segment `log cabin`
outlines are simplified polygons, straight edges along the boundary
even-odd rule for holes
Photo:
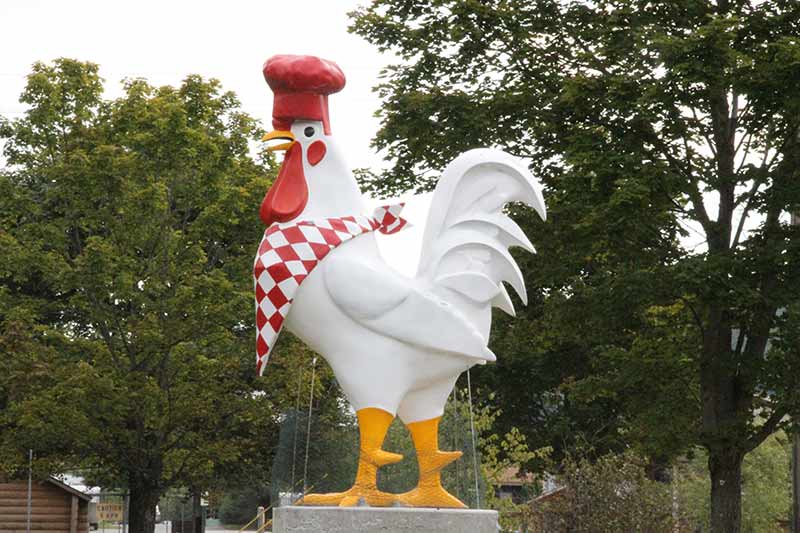
[[[53,478],[43,480],[33,482],[31,493],[31,516],[30,529],[31,533],[89,533],[89,504],[91,497]],[[28,512],[27,508],[28,496],[28,480],[2,482],[0,479],[0,533],[26,533]]]

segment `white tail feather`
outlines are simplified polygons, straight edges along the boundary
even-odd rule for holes
[[[455,159],[445,170],[434,194],[423,240],[422,253],[417,276],[428,280],[435,290],[437,286],[467,298],[453,302],[462,306],[466,315],[473,317],[479,330],[488,336],[490,307],[497,307],[514,316],[515,310],[503,282],[509,282],[524,303],[528,302],[522,274],[507,248],[515,245],[534,253],[534,247],[519,226],[502,211],[508,202],[521,202],[535,209],[542,218],[546,219],[546,210],[539,184],[520,160],[500,150],[480,149],[467,152]]]
[[[480,231],[452,228],[437,242],[431,263],[431,268],[440,276],[451,273],[462,272],[479,272],[488,276],[496,283],[506,281],[513,287],[523,302],[528,302],[522,274],[515,261],[501,241]]]
[[[472,227],[476,225],[480,225],[479,231],[483,231],[488,235],[497,236],[507,248],[514,246],[519,246],[531,253],[535,253],[535,248],[519,226],[507,216],[501,213],[491,213],[489,214],[474,214],[454,222],[451,227],[461,226]]]
[[[500,287],[490,277],[482,273],[467,271],[444,275],[435,280],[437,284],[449,288],[466,296],[476,302],[485,302],[492,299],[500,293]]]
[[[507,314],[515,318],[516,312],[513,303],[504,285],[501,283],[499,286],[500,291],[491,302],[492,307],[496,307],[507,313]]]

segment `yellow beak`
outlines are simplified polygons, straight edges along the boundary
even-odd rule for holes
[[[268,133],[262,137],[262,141],[284,140],[289,142],[285,142],[277,144],[273,144],[267,147],[267,151],[276,151],[287,150],[296,142],[294,136],[291,131],[285,130],[275,130]]]

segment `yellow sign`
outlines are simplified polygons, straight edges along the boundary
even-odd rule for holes
[[[123,521],[123,504],[119,503],[97,503],[96,507],[97,517],[98,521]]]

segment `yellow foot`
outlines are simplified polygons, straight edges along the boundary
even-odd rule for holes
[[[403,459],[403,455],[381,450],[361,451],[359,470],[356,477],[356,484],[346,491],[333,493],[319,494],[307,494],[298,504],[316,506],[333,506],[350,507],[358,505],[362,498],[368,506],[379,507],[392,506],[397,500],[397,495],[381,491],[377,487],[375,483],[377,467],[399,462]]]
[[[425,479],[436,473],[441,471],[441,469],[460,458],[464,453],[460,451],[439,451],[441,450],[428,451],[418,450],[418,460],[422,470],[420,473],[420,484]]]
[[[396,496],[398,501],[406,506],[415,507],[461,508],[466,508],[466,505],[457,498],[440,486],[434,486],[430,487],[418,487],[410,491]]]
[[[416,507],[461,508],[466,508],[465,504],[442,487],[440,477],[441,468],[462,457],[462,452],[458,451],[447,452],[438,451],[426,452],[419,459],[422,470],[418,486],[414,489],[398,496],[398,501],[407,506]]]
[[[444,489],[441,483],[441,470],[447,465],[461,457],[462,453],[458,451],[446,452],[438,449],[438,427],[441,416],[432,419],[406,424],[410,432],[416,449],[419,468],[419,481],[416,488],[406,493],[398,495],[398,500],[404,505],[416,507],[466,508],[463,503]]]
[[[379,449],[375,449],[371,450],[361,450],[360,460],[365,460],[379,467],[397,463],[401,461],[404,457],[403,455]],[[460,454],[462,452],[456,452]]]
[[[319,506],[331,506],[350,507],[358,505],[362,500],[371,507],[385,507],[393,505],[397,500],[397,495],[381,491],[376,488],[355,486],[343,492],[320,494],[308,494],[298,503],[302,505]]]
[[[304,505],[351,507],[358,505],[362,500],[368,505],[377,507],[390,506],[398,500],[396,495],[380,491],[376,484],[378,467],[399,462],[403,459],[402,455],[382,450],[381,448],[386,432],[394,417],[392,414],[377,408],[365,408],[357,412],[360,431],[360,454],[358,468],[355,481],[353,487],[343,492],[324,494],[308,494],[299,502]]]

